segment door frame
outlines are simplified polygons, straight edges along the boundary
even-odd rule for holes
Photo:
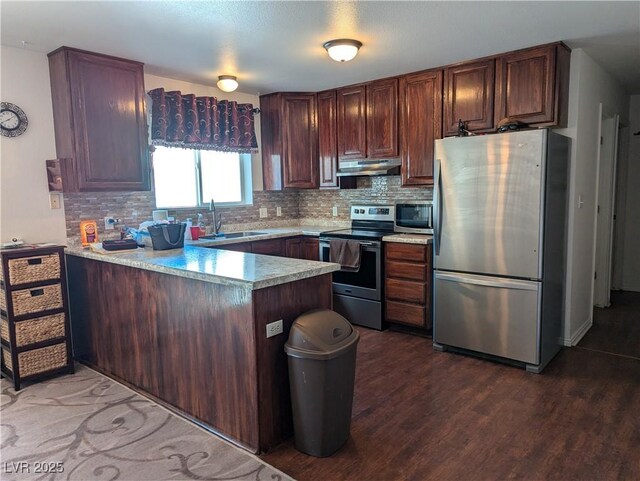
[[[615,225],[614,215],[615,211],[616,179],[618,155],[618,137],[619,115],[600,103],[599,109],[596,190],[595,226],[594,239],[594,277],[591,304],[600,307],[610,307],[610,297],[613,263],[613,240]]]

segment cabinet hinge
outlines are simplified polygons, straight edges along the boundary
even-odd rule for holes
[[[600,139],[600,145],[603,145],[603,136],[601,136]]]
[[[601,213],[600,212],[600,207],[598,204],[597,209],[597,214]]]
[[[594,280],[597,280],[597,272],[598,271],[594,272]]]

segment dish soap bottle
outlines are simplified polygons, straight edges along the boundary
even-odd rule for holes
[[[187,218],[185,223],[186,225],[186,227],[184,237],[185,240],[192,240],[191,230],[192,224],[192,220],[191,218]]]

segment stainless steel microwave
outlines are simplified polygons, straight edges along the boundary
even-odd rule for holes
[[[409,201],[405,202],[399,202],[395,204],[395,210],[394,231],[399,232],[425,234],[433,234],[433,206],[431,201]]]

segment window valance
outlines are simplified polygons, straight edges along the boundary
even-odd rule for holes
[[[149,91],[152,100],[151,135],[152,145],[202,150],[212,150],[229,152],[248,153],[257,151],[257,142],[255,134],[253,104],[239,104],[235,101],[221,100],[209,96],[197,97],[192,94],[183,94],[179,91],[166,92],[162,87]]]

